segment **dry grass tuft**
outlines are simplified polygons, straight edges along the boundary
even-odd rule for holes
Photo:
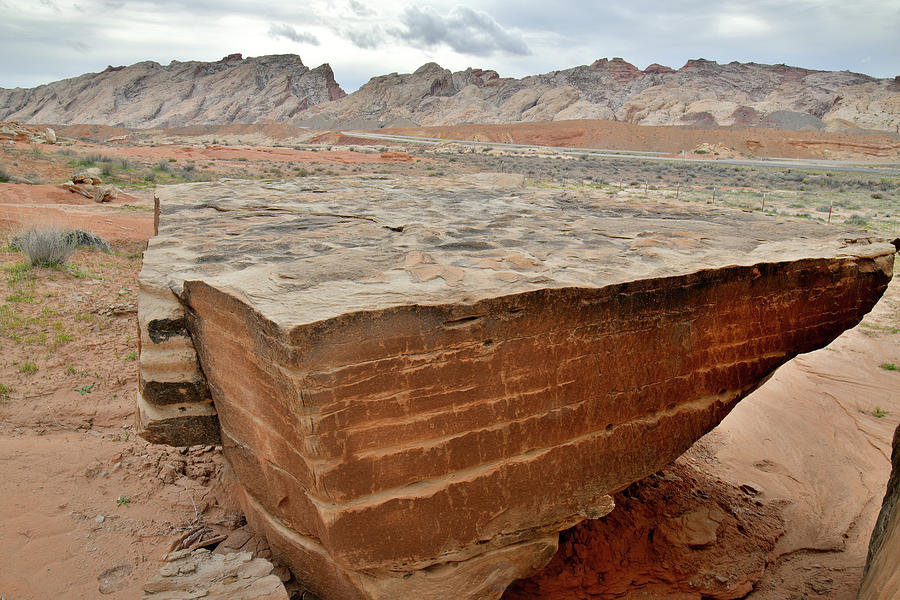
[[[32,266],[55,267],[64,264],[74,251],[76,246],[71,231],[57,228],[42,228],[32,227],[15,236],[11,241],[11,246],[23,252]]]

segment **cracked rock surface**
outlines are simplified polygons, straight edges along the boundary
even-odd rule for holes
[[[274,567],[270,562],[262,558],[255,558],[248,552],[214,554],[206,549],[175,551],[166,557],[166,563],[157,575],[144,585],[144,600],[169,600],[195,598],[203,598],[209,600],[288,600],[288,595],[279,577],[273,573]]]

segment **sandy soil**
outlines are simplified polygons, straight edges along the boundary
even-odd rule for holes
[[[130,252],[140,251],[141,246],[153,235],[152,194],[144,193],[137,195],[120,192],[115,201],[100,205],[89,199],[55,185],[25,185],[0,183],[0,229],[14,231],[33,226],[54,227],[65,229],[81,229],[95,233],[108,242]]]
[[[793,158],[822,158],[852,160],[900,160],[900,138],[895,133],[849,134],[829,132],[730,127],[707,128],[695,127],[640,126],[622,122],[595,120],[572,120],[567,121],[485,125],[481,124],[381,129],[382,133],[442,138],[573,147],[653,151],[676,154],[684,150],[689,153],[702,144],[718,145],[732,149],[734,155]],[[252,125],[207,126],[184,127],[161,130],[128,130],[114,127],[80,125],[58,128],[60,135],[88,140],[142,143],[170,143],[174,140],[194,140],[198,143],[209,144],[212,139],[227,140],[229,145],[241,145],[240,141],[257,145],[294,145],[308,143],[348,145],[369,145],[377,142],[345,135],[338,131],[316,131],[283,124],[256,124]]]
[[[642,126],[619,122],[592,120],[567,121],[497,125],[471,125],[385,129],[382,133],[440,138],[573,147],[585,147],[618,150],[639,150],[672,153],[689,152],[700,144],[721,145],[748,156],[796,158],[820,158],[858,160],[882,159],[900,161],[900,140],[888,134],[858,135],[805,131],[787,131],[771,129],[721,128],[714,129]]]
[[[0,529],[0,594],[8,600],[55,597],[97,598],[102,585],[112,598],[138,598],[143,581],[159,568],[157,562],[178,533],[197,521],[219,522],[229,519],[216,504],[211,488],[220,464],[219,451],[209,447],[182,452],[174,448],[152,447],[132,433],[134,391],[137,378],[136,275],[141,263],[139,257],[78,251],[67,269],[16,269],[22,258],[18,252],[2,251],[0,255],[0,295],[5,301],[0,309],[0,484],[3,512]]]
[[[123,254],[78,251],[67,269],[20,269],[20,253],[0,249],[0,482],[0,595],[7,600],[50,597],[98,598],[101,588],[112,598],[136,598],[172,541],[198,522],[233,527],[241,522],[217,482],[222,459],[217,448],[178,449],[149,445],[133,435],[133,399],[137,381],[136,279],[141,260],[130,252],[152,234],[151,194],[121,195],[113,205],[104,207],[53,186],[0,185],[0,247],[6,235],[32,222],[86,228],[110,240]],[[887,479],[890,435],[900,418],[900,373],[879,367],[886,363],[900,364],[900,279],[895,279],[886,297],[862,323],[827,348],[791,361],[671,468],[622,492],[616,517],[565,533],[561,553],[547,572],[509,592],[513,598],[564,598],[670,598],[731,597],[755,584],[752,600],[854,598],[869,536]],[[668,522],[689,512],[717,507],[727,514],[714,545],[697,554],[672,535],[673,543],[660,543]],[[272,153],[260,149],[246,155],[271,160]]]

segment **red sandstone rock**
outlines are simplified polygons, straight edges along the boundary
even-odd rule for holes
[[[599,59],[590,65],[591,69],[603,71],[612,77],[617,83],[622,84],[626,83],[641,76],[642,72],[630,63],[617,56],[610,60],[605,58]]]
[[[380,157],[384,160],[392,162],[411,162],[414,158],[406,152],[391,151],[381,152]]]
[[[717,208],[657,204],[651,210],[587,196],[575,200],[558,191],[509,186],[512,178],[481,174],[462,179],[383,180],[306,178],[296,182],[231,182],[174,186],[161,190],[160,234],[145,252],[139,315],[142,333],[140,419],[149,439],[174,443],[205,443],[219,433],[249,521],[302,582],[325,598],[363,599],[498,598],[511,581],[533,573],[553,557],[559,531],[612,510],[610,494],[670,463],[782,364],[798,353],[823,346],[862,317],[881,295],[892,272],[894,246],[831,228]]]
[[[674,73],[675,70],[667,66],[661,65],[657,63],[653,63],[646,68],[643,72],[645,74],[653,74]]]

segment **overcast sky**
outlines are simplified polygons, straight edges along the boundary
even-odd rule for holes
[[[431,60],[455,71],[471,67],[495,69],[502,76],[524,76],[593,62],[596,58],[620,56],[642,69],[654,62],[677,68],[692,58],[790,65],[829,70],[849,70],[886,78],[900,75],[900,0],[679,0],[630,0],[626,2],[535,0],[440,1],[308,0],[254,2],[235,0],[0,0],[0,87],[31,87],[68,77],[148,60],[166,64],[173,60],[214,61],[234,52],[249,56],[295,52],[309,68],[330,62],[338,82],[350,93],[374,75],[411,71]]]

